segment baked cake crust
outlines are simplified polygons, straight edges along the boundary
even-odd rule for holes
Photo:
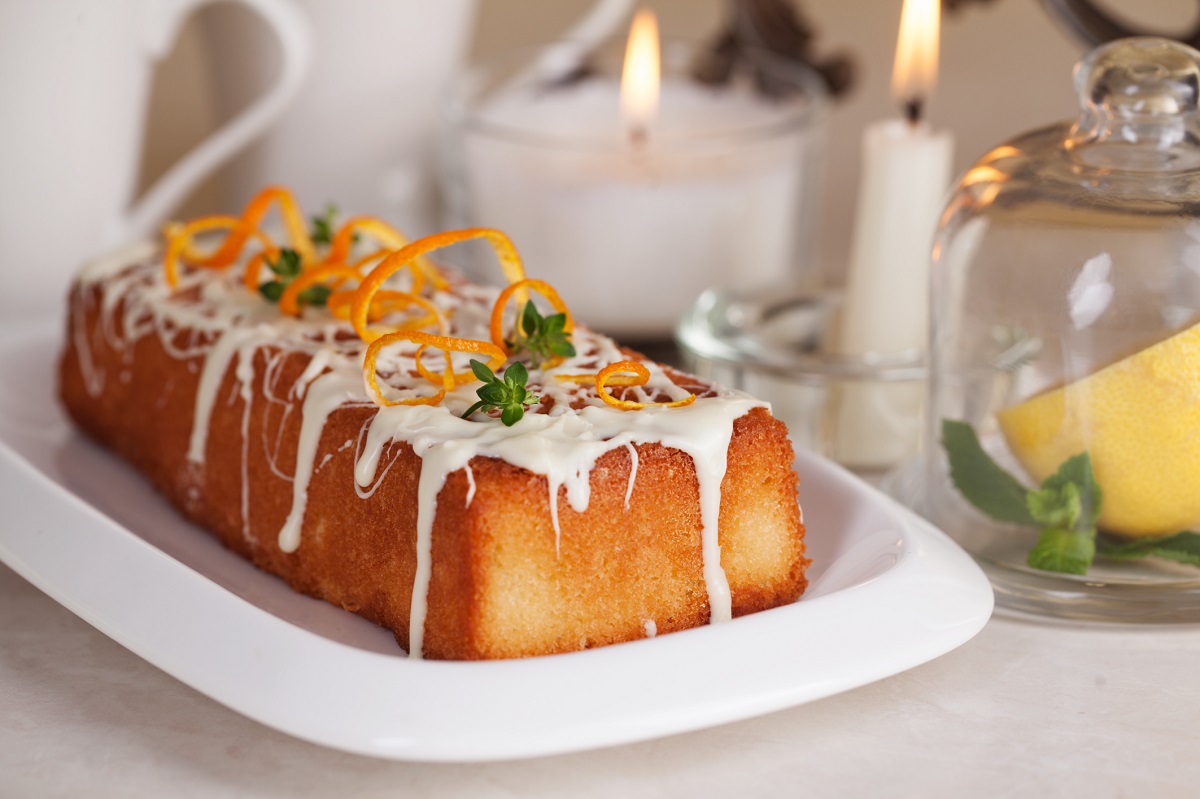
[[[702,478],[719,465],[703,463],[676,445],[633,435],[600,446],[583,479],[584,502],[578,502],[579,480],[549,488],[554,478],[482,451],[444,474],[431,509],[420,493],[431,450],[420,437],[384,436],[373,477],[355,476],[376,437],[370,431],[384,412],[363,395],[343,397],[322,420],[311,464],[302,452],[307,402],[324,370],[308,341],[273,334],[240,350],[219,373],[199,458],[195,453],[203,378],[213,370],[218,343],[228,332],[171,318],[143,296],[155,286],[153,257],[142,255],[128,269],[87,272],[72,290],[65,350],[60,363],[60,397],[79,427],[143,471],[170,502],[228,546],[300,591],[353,611],[393,631],[400,645],[426,657],[453,659],[509,658],[571,651],[695,627],[717,616],[704,536]],[[739,399],[730,420],[719,492],[718,561],[729,589],[728,613],[736,616],[790,603],[805,589],[803,529],[787,431],[761,404]],[[427,559],[421,556],[418,533],[422,504],[433,516]],[[290,549],[282,532],[299,506],[298,545]],[[298,506],[301,465],[312,473]],[[636,428],[638,411],[614,412]],[[424,622],[413,628],[413,597]],[[656,409],[649,413],[688,413],[688,409]],[[427,588],[418,572],[428,567]]]

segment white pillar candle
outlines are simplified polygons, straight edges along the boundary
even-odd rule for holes
[[[947,131],[933,131],[927,124],[895,119],[871,124],[864,132],[862,147],[862,176],[846,288],[840,346],[843,353],[855,355],[923,352],[927,346],[929,270],[933,237],[949,183],[954,139]]]
[[[836,340],[839,353],[869,362],[923,354],[927,348],[929,273],[933,237],[950,179],[954,138],[946,131],[935,131],[918,116],[932,86],[937,60],[938,0],[905,0],[893,87],[910,118],[879,121],[864,130],[861,182],[842,314]],[[844,386],[837,399],[834,453],[839,462],[858,468],[890,467],[915,451],[921,427],[921,385],[887,386],[851,382]]]

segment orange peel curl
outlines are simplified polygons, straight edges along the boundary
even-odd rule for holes
[[[455,374],[451,360],[451,352],[473,352],[489,356],[488,367],[494,370],[505,362],[506,357],[502,351],[489,342],[435,335],[418,331],[398,331],[384,334],[370,341],[364,355],[363,371],[364,379],[368,392],[376,403],[382,406],[409,405],[435,405],[440,403],[447,393],[461,383],[469,382],[465,376],[475,379],[472,373]],[[419,344],[415,359],[418,370],[430,382],[441,383],[439,390],[431,396],[400,399],[390,399],[385,396],[379,384],[376,365],[379,353],[384,347],[403,341]],[[439,378],[421,364],[421,355],[428,346],[440,349],[445,355],[446,367]]]
[[[292,246],[299,254],[303,263],[313,263],[317,261],[315,249],[310,237],[307,224],[294,197],[289,190],[281,186],[270,186],[260,191],[247,205],[240,217],[240,227],[234,230],[211,255],[194,260],[197,265],[221,268],[229,266],[237,259],[245,245],[249,236],[256,232],[273,202],[277,203]]]
[[[403,310],[412,305],[417,305],[425,311],[424,315],[407,320],[401,325],[392,327],[390,332],[423,328],[433,324],[437,324],[440,334],[446,334],[449,328],[445,316],[439,308],[426,298],[407,292],[384,289],[374,295],[369,313],[369,320],[373,322],[377,321],[390,312]],[[332,293],[327,300],[327,306],[333,316],[344,320],[349,319],[350,309],[356,290],[346,290]]]
[[[173,288],[177,286],[179,281],[179,265],[181,260],[199,266],[221,268],[211,262],[211,256],[198,255],[193,247],[193,239],[197,234],[214,230],[231,230],[231,235],[240,235],[246,238],[253,237],[261,243],[265,250],[276,250],[275,245],[267,235],[249,226],[241,219],[231,216],[216,215],[201,217],[184,224],[174,224],[167,227],[165,232],[167,244],[163,262],[165,279],[168,285]]]
[[[611,394],[606,387],[614,376],[623,373],[636,375],[636,381],[624,385],[642,386],[649,380],[650,374],[649,369],[640,362],[626,360],[612,363],[602,369],[596,374],[595,385],[597,393],[606,404],[622,410],[635,410],[651,407],[680,407],[688,405],[695,401],[697,395],[691,394],[684,399],[666,402],[641,402],[619,399]]]
[[[258,252],[248,260],[243,270],[242,280],[245,287],[252,292],[258,291],[260,284],[261,271],[267,260],[278,258],[280,253],[278,248],[272,247]]]
[[[490,320],[489,331],[492,341],[509,355],[513,354],[503,336],[503,314],[509,300],[515,293],[529,289],[536,291],[548,300],[555,309],[566,316],[563,330],[566,334],[573,330],[573,318],[568,307],[554,288],[543,280],[523,278],[512,282],[500,292],[494,304]],[[518,310],[517,327],[520,328],[520,310]],[[556,358],[551,362],[559,362],[562,358]]]
[[[554,378],[563,382],[572,382],[579,385],[594,386],[597,378],[596,373],[585,373],[583,374],[554,374]],[[606,381],[606,385],[615,386],[628,386],[641,385],[644,381],[635,375],[621,375],[617,374],[609,377]]]
[[[382,244],[384,248],[359,262],[372,260],[384,252],[398,250],[410,244],[412,240],[394,227],[379,218],[370,216],[360,216],[348,219],[337,231],[331,240],[326,260],[330,262],[341,262],[349,258],[356,234],[364,234]],[[448,288],[448,283],[434,264],[422,255],[414,259],[413,273],[416,280],[421,281],[428,279],[439,291]],[[418,293],[422,285],[418,284],[413,287],[413,293]]]
[[[388,255],[364,278],[355,294],[351,307],[350,320],[360,338],[369,343],[385,334],[370,328],[368,317],[373,298],[388,278],[420,257],[432,251],[464,241],[482,238],[492,245],[503,270],[511,283],[524,279],[524,269],[516,250],[509,238],[500,231],[484,228],[469,228],[461,230],[441,232],[415,241]]]

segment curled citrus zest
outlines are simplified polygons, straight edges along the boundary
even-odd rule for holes
[[[361,274],[351,266],[343,264],[325,264],[304,270],[287,284],[279,298],[279,308],[282,313],[294,316],[300,315],[300,306],[299,299],[301,292],[319,283],[329,282],[331,288],[336,288],[347,280],[361,280]]]
[[[399,341],[418,341],[413,337],[421,334],[416,332],[400,331],[383,335],[370,342],[364,354],[363,373],[365,385],[373,400],[380,406],[389,407],[401,405],[438,405],[448,392],[444,386],[434,394],[429,396],[395,399],[391,399],[385,396],[379,384],[376,365],[379,352],[385,347]]]
[[[353,289],[352,290],[336,291],[330,294],[327,299],[326,305],[331,314],[338,319],[347,320],[349,317],[349,309],[354,293]],[[373,306],[371,316],[372,321],[379,318]]]
[[[387,279],[422,255],[437,249],[470,239],[483,238],[493,246],[506,276],[513,282],[524,279],[524,270],[516,250],[506,235],[496,230],[481,228],[470,228],[462,230],[441,232],[415,241],[388,255],[365,277],[355,294],[351,309],[350,320],[359,336],[365,341],[372,342],[383,333],[368,327],[368,314],[373,297]]]
[[[242,277],[244,286],[252,292],[256,292],[259,288],[262,268],[268,260],[278,259],[280,253],[278,248],[272,247],[258,252],[248,260],[244,268]]]
[[[335,234],[326,257],[327,261],[344,261],[349,258],[356,234],[366,234],[383,245],[384,251],[398,250],[411,243],[411,239],[389,224],[379,218],[368,216],[361,216],[348,219]],[[420,256],[415,259],[414,274],[418,279],[427,278],[439,291],[448,288],[448,284],[437,268],[426,257]],[[420,285],[414,287],[413,293],[420,292]],[[375,253],[366,260],[373,259],[379,253]]]
[[[247,205],[240,217],[241,225],[233,230],[220,246],[209,256],[195,259],[197,265],[224,268],[234,263],[244,247],[248,237],[256,232],[272,203],[277,201],[292,247],[300,254],[302,263],[314,263],[317,259],[306,221],[290,191],[280,186],[270,186],[259,192]]]
[[[552,375],[557,379],[564,382],[572,382],[580,385],[595,386],[597,375],[593,373],[586,374],[558,374]],[[626,386],[641,385],[643,381],[635,375],[613,375],[606,381],[606,385],[617,386]]]
[[[451,352],[468,352],[481,354],[489,357],[487,364],[488,368],[494,371],[506,362],[507,358],[502,350],[489,342],[476,340],[441,336],[433,336],[441,342],[431,342],[430,345],[442,350],[445,356],[446,364],[442,379],[446,388],[450,390],[458,386],[479,380],[470,370],[457,374],[453,372],[450,356]],[[425,379],[435,383],[439,378],[424,366],[421,359],[424,347],[421,347],[415,357],[416,368]]]
[[[399,330],[419,329],[436,323],[441,334],[447,333],[449,328],[446,318],[439,308],[426,298],[406,292],[383,289],[376,293],[373,299],[369,314],[370,321],[377,321],[387,314],[396,311],[405,309],[412,305],[418,306],[426,311],[424,315],[411,318],[392,328],[392,332]],[[332,314],[339,319],[348,319],[355,290],[337,291],[328,297],[326,304]]]
[[[558,312],[565,314],[564,332],[569,333],[573,328],[573,319],[569,309],[554,288],[543,280],[523,278],[512,282],[502,290],[494,303],[490,321],[489,330],[492,341],[511,356],[512,352],[504,339],[502,327],[505,307],[514,293],[528,289],[532,289],[543,295]],[[561,362],[562,358],[555,358],[550,363]],[[516,325],[520,326],[520,309]]]
[[[650,372],[644,365],[638,362],[625,360],[613,363],[601,369],[596,375],[595,385],[597,393],[606,404],[624,410],[636,410],[648,407],[679,407],[691,404],[697,398],[694,393],[683,399],[667,402],[639,402],[615,398],[606,388],[613,376],[619,373],[634,373],[638,381],[627,385],[643,385],[649,380]]]
[[[358,259],[351,264],[361,272],[368,271],[367,267],[372,266],[394,250],[382,248]],[[417,281],[423,280],[423,276],[414,271],[414,280]],[[414,283],[414,291],[419,290]],[[328,262],[334,259],[327,259]]]
[[[505,355],[488,342],[434,335],[418,331],[397,331],[379,336],[370,342],[364,355],[363,374],[367,389],[376,403],[383,406],[408,405],[435,405],[441,402],[447,392],[460,383],[460,376],[454,373],[451,361],[451,352],[475,352],[489,356],[489,368],[495,369],[505,362]],[[420,345],[416,354],[416,363],[421,374],[435,384],[440,382],[441,386],[435,394],[429,396],[395,400],[387,398],[379,386],[376,365],[379,352],[385,347],[401,341],[408,341]],[[446,364],[443,374],[439,377],[423,367],[420,360],[421,354],[427,346],[443,350]]]
[[[396,250],[380,249],[354,262],[353,265],[361,272],[367,274],[376,267],[388,256]],[[413,281],[408,293],[419,294],[424,286],[425,282],[425,275],[414,260],[404,264],[402,268],[407,268],[411,272]]]
[[[193,246],[193,239],[197,234],[213,230],[230,230],[232,235],[253,236],[263,245],[264,249],[274,249],[274,245],[270,238],[260,231],[247,227],[240,218],[229,216],[205,216],[184,224],[176,224],[168,225],[165,230],[167,245],[163,263],[166,282],[172,289],[178,285],[179,275],[179,263],[181,259],[195,265],[204,266],[212,266],[209,256],[197,254]]]

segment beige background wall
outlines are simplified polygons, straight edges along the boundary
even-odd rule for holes
[[[1021,131],[1072,115],[1075,107],[1069,70],[1083,48],[1052,23],[1035,0],[993,0],[970,6],[944,19],[941,81],[930,112],[934,123],[953,130],[957,137],[956,169],[960,170],[993,145]],[[804,0],[799,6],[818,32],[819,52],[847,51],[854,56],[860,69],[854,92],[837,105],[830,119],[820,253],[827,272],[837,274],[848,247],[858,171],[858,138],[865,123],[894,112],[887,92],[901,0]],[[213,57],[194,22],[186,27],[172,56],[162,65],[156,77],[143,168],[144,179],[149,179],[217,123],[216,104],[209,73]],[[550,40],[591,5],[585,0],[480,0],[470,54]],[[656,0],[646,3],[660,13],[663,35],[681,38],[704,38],[718,26],[725,6],[718,0]],[[1185,0],[1103,0],[1105,5],[1146,23],[1176,31],[1190,24],[1196,5]],[[221,207],[221,179],[219,174],[194,195],[184,212],[211,211]]]

